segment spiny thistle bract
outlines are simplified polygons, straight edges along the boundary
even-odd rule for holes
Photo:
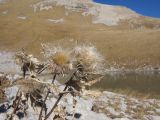
[[[40,63],[37,58],[35,58],[32,54],[28,54],[24,52],[26,51],[20,51],[16,53],[15,56],[15,62],[18,64],[22,64],[27,62],[31,62],[36,65],[40,64]]]
[[[4,88],[10,87],[11,83],[11,82],[7,77],[7,75],[2,73],[2,75],[0,72],[0,90]]]
[[[27,71],[29,71],[30,75],[32,74],[34,75],[39,72],[42,68],[44,68],[45,65],[41,63],[40,64],[40,60],[39,62],[38,59],[32,56],[34,55],[25,53],[25,51],[23,50],[18,52],[15,54],[15,60],[16,64],[21,65],[21,69],[23,72],[23,76],[25,77]]]
[[[58,87],[54,84],[53,84],[46,82],[40,81],[39,79],[30,77],[28,77],[26,78],[24,80],[24,78],[16,80],[12,82],[12,86],[15,85],[13,86],[18,86],[20,88],[21,92],[28,93],[34,92],[36,89],[37,91],[37,89],[42,91],[42,93],[45,88],[58,92],[59,92],[59,91]]]

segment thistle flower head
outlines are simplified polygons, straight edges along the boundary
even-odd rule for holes
[[[59,68],[63,68],[61,69],[65,68],[66,69],[71,68],[70,52],[67,50],[63,49],[60,47],[53,47],[52,45],[52,47],[45,44],[42,45],[43,49],[43,53],[45,57],[49,59],[51,65],[54,66],[58,67]]]
[[[51,57],[52,61],[59,66],[66,67],[66,65],[70,63],[70,61],[68,53],[62,50],[58,51],[56,51],[56,53],[52,56]]]
[[[80,46],[76,46],[73,50],[72,52],[74,60],[73,58],[73,60],[75,64],[75,65],[80,64],[84,67],[84,70],[86,73],[99,74],[103,73],[103,70],[104,66],[103,68],[104,64],[103,66],[104,61],[102,56],[98,53],[96,48],[93,46],[89,46],[84,45]]]

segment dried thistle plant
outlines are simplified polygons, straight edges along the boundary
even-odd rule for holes
[[[22,69],[26,64],[28,72],[32,71],[36,72],[40,74],[41,72],[47,68],[49,68],[53,74],[53,78],[52,83],[50,83],[42,81],[35,77],[31,76],[13,81],[11,85],[17,86],[20,90],[21,93],[25,94],[25,96],[29,95],[32,102],[40,102],[41,106],[41,108],[39,116],[39,120],[43,120],[41,119],[47,120],[54,111],[56,113],[54,117],[54,120],[56,117],[60,117],[64,119],[65,119],[65,111],[58,103],[63,99],[61,98],[65,95],[70,94],[74,97],[72,98],[75,99],[75,96],[80,96],[83,91],[81,90],[87,86],[90,86],[98,81],[103,77],[104,73],[104,61],[103,57],[102,57],[94,46],[80,45],[82,46],[76,46],[72,49],[68,50],[67,49],[63,49],[60,47],[56,47],[44,44],[42,44],[42,46],[43,54],[46,59],[46,65],[43,66],[40,70],[36,71],[37,66],[39,66],[40,62],[35,58],[31,55],[26,54],[24,51],[22,51],[16,54],[16,58],[22,66]],[[60,93],[59,87],[58,86],[54,84],[57,75],[62,75],[65,74],[71,74],[70,79],[66,80],[64,89]],[[49,112],[47,114],[46,107],[46,102],[48,97],[51,92],[57,94],[58,92],[58,96],[57,100]],[[45,110],[45,116],[43,116],[43,110]],[[34,94],[39,94],[40,97],[38,97]],[[17,102],[17,107],[20,102]],[[21,99],[18,99],[18,101],[21,101]],[[74,108],[76,104],[76,102],[75,101]]]
[[[28,54],[23,50],[18,52],[15,54],[15,60],[16,64],[20,65],[23,72],[23,76],[25,77],[27,71],[29,71],[30,76],[31,75],[35,75],[33,74],[39,73],[39,71],[45,67],[45,65],[41,63],[40,62],[37,58],[33,57],[33,56],[32,54]]]
[[[6,88],[11,87],[11,81],[8,79],[6,74],[2,73],[0,73],[0,103],[1,103],[5,101],[6,101],[6,97],[5,90]]]
[[[75,70],[74,71],[70,79],[65,83],[66,85],[62,93],[71,93],[72,96],[77,96],[76,91],[80,92],[82,90],[83,86],[87,85],[89,86],[100,80],[103,76],[104,74],[103,69],[104,71],[103,62],[104,62],[101,56],[93,46],[77,46],[70,52],[72,57],[71,56],[70,60],[73,67],[71,68]],[[54,105],[48,114],[46,115],[44,120],[48,119],[48,118],[52,113],[58,105],[58,104],[63,96],[65,94],[59,94],[59,97]],[[55,53],[54,55],[56,55]],[[58,60],[57,58],[56,60]],[[66,91],[68,92],[65,92]]]
[[[59,87],[54,84],[55,83],[50,83],[41,81],[37,78],[28,77],[26,78],[24,80],[24,78],[16,80],[12,82],[12,86],[17,86],[19,88],[19,92],[25,96],[28,101],[28,97],[30,98],[31,104],[34,110],[35,105],[41,107],[41,113],[40,113],[42,117],[42,113],[44,110],[46,115],[47,111],[47,108],[46,103],[45,103],[50,92],[51,93],[58,93],[60,92],[58,88]],[[17,107],[22,102],[18,102],[14,108],[15,109],[14,111],[18,109],[16,109]],[[46,93],[47,94],[45,98],[44,100],[43,97]],[[18,100],[15,101],[22,101],[20,97]],[[12,113],[15,114],[15,113],[16,112]]]
[[[11,85],[11,81],[8,79],[6,74],[0,74],[0,90],[6,88],[10,87]]]

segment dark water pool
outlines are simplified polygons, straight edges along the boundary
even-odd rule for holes
[[[160,72],[156,72],[146,71],[148,72],[143,71],[137,72],[133,71],[127,72],[121,72],[109,71],[102,80],[96,83],[89,88],[92,90],[110,91],[126,94],[139,96],[145,97],[143,96],[148,96],[152,98],[156,98],[160,99]],[[50,79],[54,76],[50,75],[41,75],[46,79]],[[65,83],[64,78],[64,77],[60,78],[59,77],[58,81],[63,84]],[[65,78],[65,80],[71,78],[69,77],[67,78]]]
[[[107,90],[116,91],[130,91],[145,94],[155,94],[160,96],[160,72],[108,72],[104,78],[99,82],[95,84],[90,88],[92,89]]]

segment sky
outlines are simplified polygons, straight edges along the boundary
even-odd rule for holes
[[[114,5],[118,5],[125,6],[143,15],[153,17],[160,18],[160,0],[93,0],[96,2],[106,4]]]

